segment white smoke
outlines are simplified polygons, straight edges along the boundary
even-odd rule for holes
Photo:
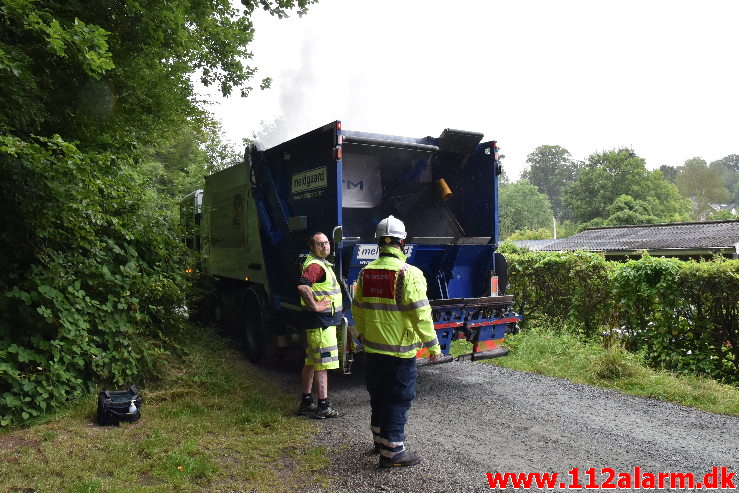
[[[438,135],[446,128],[483,132],[486,140],[497,140],[506,158],[504,165],[510,178],[515,180],[525,165],[526,156],[542,144],[561,145],[579,160],[596,151],[629,143],[651,169],[662,164],[680,164],[689,157],[700,156],[709,161],[736,152],[738,94],[731,85],[738,79],[739,65],[732,63],[733,25],[739,6],[738,2],[716,2],[694,9],[684,0],[573,2],[563,5],[545,0],[510,2],[472,0],[454,3],[431,0],[378,0],[368,3],[355,0],[321,0],[302,18],[274,19],[263,13],[255,16],[254,65],[259,68],[258,78],[270,76],[274,83],[269,91],[254,90],[245,101],[228,100],[217,112],[234,140],[255,136],[267,148],[338,119],[345,129],[418,137]],[[691,70],[685,71],[685,60],[690,58]],[[623,37],[624,26],[629,26],[629,36]]]

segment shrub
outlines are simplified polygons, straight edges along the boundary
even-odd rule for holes
[[[131,160],[121,160],[106,154],[85,154],[58,137],[28,141],[0,135],[0,172],[6,179],[0,187],[5,202],[0,219],[6,226],[2,234],[2,263],[4,270],[0,276],[0,426],[37,416],[78,393],[92,390],[99,381],[123,386],[151,371],[158,356],[163,332],[178,326],[177,306],[182,306],[180,247],[173,230],[169,227],[167,214],[152,198]]]
[[[648,364],[660,369],[707,376],[729,383],[739,383],[739,261],[718,258],[710,261],[686,261],[648,256],[622,263],[606,261],[601,255],[586,253],[520,252],[507,254],[510,273],[510,292],[520,301],[525,303],[525,329],[530,321],[548,317],[575,328],[580,334],[591,338],[601,334],[618,334],[627,349],[639,353]],[[604,361],[605,369],[611,364]]]
[[[509,266],[510,292],[516,299],[525,304],[525,312],[528,317],[543,314],[573,326],[582,334],[595,335],[601,327],[608,325],[612,309],[609,282],[609,265],[601,255],[585,252],[526,252],[506,255]]]
[[[689,262],[684,264],[678,273],[677,282],[679,289],[679,306],[675,308],[686,321],[686,338],[697,353],[704,354],[708,357],[708,362],[701,365],[700,372],[711,375],[718,375],[727,381],[739,382],[739,261],[731,261],[720,258],[710,262]],[[696,360],[695,353],[688,359]]]
[[[612,345],[598,355],[593,364],[593,372],[596,377],[606,380],[610,380],[633,377],[639,370],[639,365],[634,360],[633,356],[618,345]]]

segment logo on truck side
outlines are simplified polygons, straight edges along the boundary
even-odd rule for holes
[[[357,259],[361,264],[365,264],[372,260],[379,258],[380,248],[377,244],[357,244]],[[413,253],[414,245],[405,245],[403,252],[409,260]]]
[[[327,167],[321,167],[292,175],[292,193],[294,194],[318,188],[325,188],[327,185]]]
[[[348,179],[341,180],[346,183],[346,189],[348,190],[357,189],[361,191],[365,190],[364,189],[364,182],[365,181],[361,180],[355,183]]]

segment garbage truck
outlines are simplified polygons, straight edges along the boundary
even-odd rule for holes
[[[377,223],[390,214],[404,221],[407,231],[405,250],[408,262],[424,271],[435,329],[443,354],[441,362],[451,361],[450,347],[457,338],[469,341],[459,359],[480,359],[505,355],[504,335],[516,329],[521,316],[515,312],[513,296],[505,294],[507,274],[506,259],[498,250],[498,178],[502,171],[497,142],[484,140],[481,133],[445,128],[438,137],[413,138],[346,130],[336,121],[268,149],[247,148],[242,162],[206,177],[204,187],[183,198],[180,215],[191,232],[186,243],[201,254],[196,269],[209,284],[196,310],[201,320],[221,322],[231,328],[242,342],[248,359],[254,361],[301,341],[301,306],[296,285],[312,234],[323,231],[332,241],[332,262],[343,291],[345,319],[339,330],[340,358],[344,372],[349,373],[355,353],[362,349],[351,315],[351,300],[360,270],[380,254],[374,236]],[[419,363],[428,363],[426,349],[418,352]]]

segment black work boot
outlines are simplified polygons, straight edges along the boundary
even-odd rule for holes
[[[302,399],[296,414],[299,415],[312,415],[316,412],[318,405],[311,399],[307,399]]]
[[[380,457],[379,465],[381,468],[404,467],[416,465],[421,462],[421,455],[417,452],[413,452],[405,451],[400,454],[398,454],[391,459],[383,456]]]
[[[313,416],[317,419],[322,419],[339,417],[342,415],[328,403],[325,407],[318,405]]]

